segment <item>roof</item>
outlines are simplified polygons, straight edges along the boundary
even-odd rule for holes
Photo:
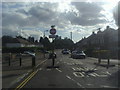
[[[32,44],[26,40],[19,38],[17,38],[18,43],[27,44]]]

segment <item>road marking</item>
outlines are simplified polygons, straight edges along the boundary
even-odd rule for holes
[[[96,74],[98,73],[92,73],[95,75],[99,77],[101,75]]]
[[[89,86],[94,85],[92,84],[86,84]]]
[[[86,70],[80,67],[79,68],[75,67],[77,68],[72,68],[75,72],[76,70],[79,71]]]
[[[41,62],[41,63],[36,66],[36,68],[40,65],[46,61],[47,61],[47,59]]]
[[[70,76],[66,75],[67,78],[72,80]]]
[[[95,73],[91,73],[88,75],[95,77],[97,76],[93,74]]]
[[[32,72],[22,83],[15,88],[15,90],[19,90],[26,85],[27,81],[28,82],[38,71],[39,70]]]
[[[77,82],[77,85],[81,87],[83,86],[81,84]]]
[[[101,85],[101,87],[108,88],[112,87],[111,86]]]
[[[57,71],[62,72],[60,69],[56,68],[56,70],[59,70]]]
[[[39,68],[39,70],[42,70],[42,68]]]
[[[20,88],[22,88],[25,84],[26,86],[26,83],[39,71],[37,70],[33,72],[26,78],[26,79],[15,88],[15,90],[20,90]],[[36,66],[36,68],[47,60],[47,59],[41,62],[41,63]],[[41,68],[38,70],[43,70]]]
[[[107,71],[106,73],[109,75],[111,75],[111,73]]]
[[[73,74],[77,77],[85,77],[83,73],[79,72],[74,72]]]
[[[101,75],[98,77],[107,77],[107,75]]]

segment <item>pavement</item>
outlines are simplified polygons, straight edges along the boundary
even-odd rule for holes
[[[11,59],[11,63],[10,67],[8,61],[4,60],[3,59],[2,66],[2,88],[9,88],[11,87],[16,83],[20,81],[25,77],[28,75],[29,75],[29,73],[33,71],[33,69],[38,67],[40,64],[44,63],[44,62],[48,57],[47,53],[44,59],[44,55],[42,53],[38,53],[37,55],[36,53],[36,65],[34,68],[32,65],[32,57],[28,56],[26,56],[22,57],[22,63],[20,67],[20,63],[19,58],[15,57],[16,58]]]

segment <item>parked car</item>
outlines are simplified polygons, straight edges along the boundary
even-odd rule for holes
[[[55,59],[56,57],[57,59],[57,56],[55,52],[53,53],[51,53],[53,52],[49,53],[49,58],[47,59],[52,59],[53,55]]]
[[[63,49],[62,52],[62,54],[70,54],[70,50],[66,49]]]
[[[80,59],[85,59],[86,57],[86,53],[85,55],[84,51],[73,51],[71,55],[71,58]]]

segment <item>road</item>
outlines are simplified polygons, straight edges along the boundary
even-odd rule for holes
[[[74,59],[70,58],[70,55],[65,55],[61,54],[61,51],[56,51],[57,55],[57,59],[55,61],[55,66],[59,66],[59,68],[47,68],[47,67],[52,65],[52,61],[53,60],[49,59],[41,65],[32,73],[22,81],[15,86],[15,87],[20,88],[114,88],[118,87],[118,74],[116,74],[118,71],[119,65],[117,65],[116,60],[114,63],[114,61],[110,64],[115,64],[115,66],[107,68],[106,67],[98,66],[97,66],[93,63],[97,63],[97,59],[87,57],[86,59]]]

